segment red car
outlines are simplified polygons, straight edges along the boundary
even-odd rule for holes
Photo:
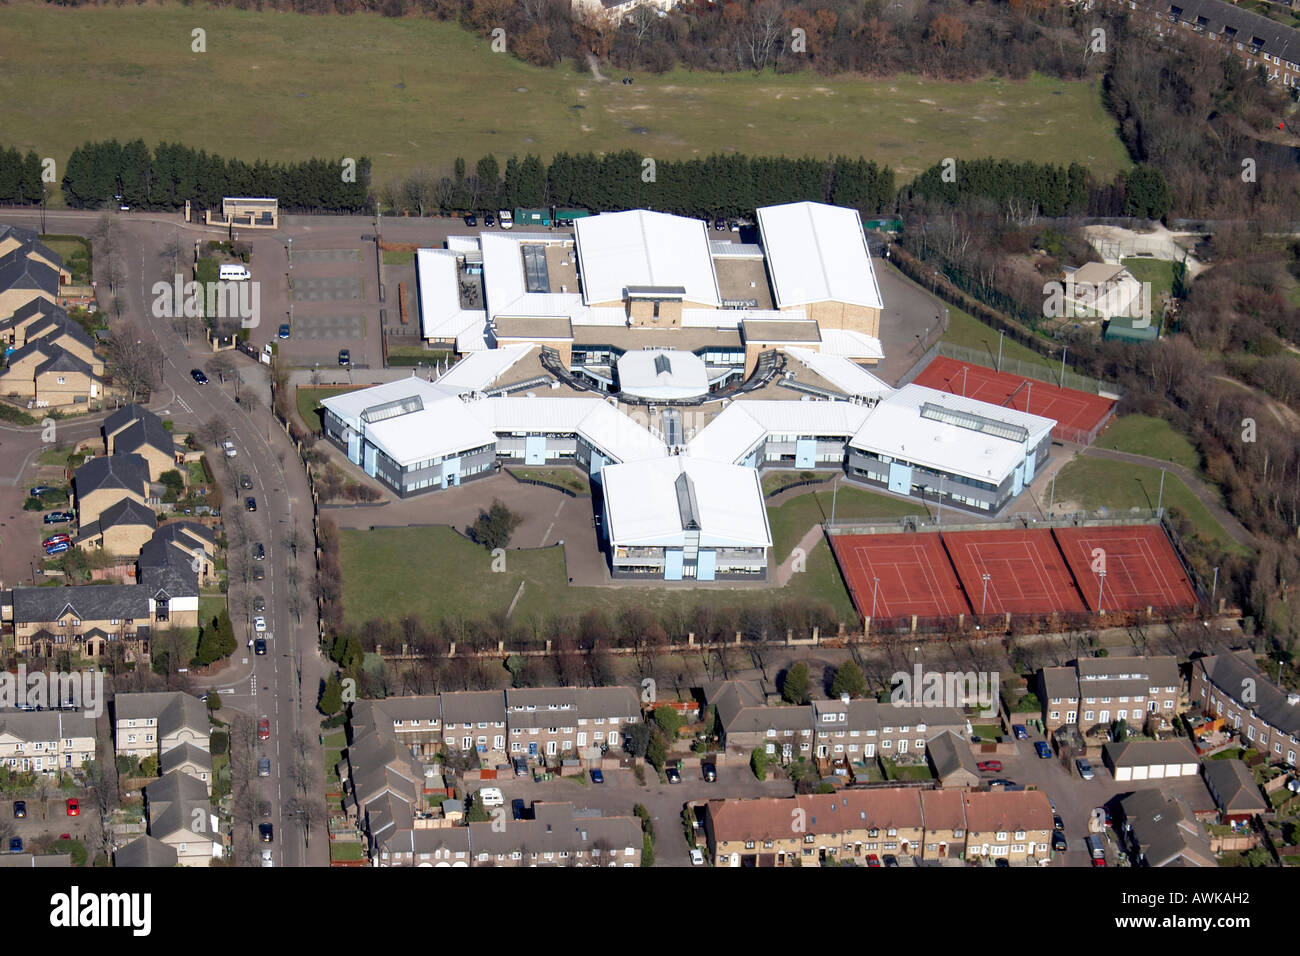
[[[977,763],[978,770],[982,772],[1001,772],[1003,768],[1002,763],[996,760],[990,760]]]
[[[1093,858],[1091,862],[1093,867],[1106,867],[1106,861],[1104,857],[1099,857],[1097,858]]]
[[[47,548],[57,544],[70,542],[70,535],[66,534],[56,534],[46,539],[42,542],[43,546]]]
[[[70,817],[74,817],[79,815],[79,801],[73,797],[66,800],[66,814]]]
[[[257,734],[259,740],[267,740],[270,736],[270,728],[269,721],[266,717],[259,720]]]
[[[875,854],[870,854],[867,858],[867,863],[868,867],[880,867],[881,863],[878,856]]]

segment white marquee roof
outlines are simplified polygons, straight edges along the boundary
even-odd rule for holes
[[[809,202],[799,202],[757,209],[757,218],[777,306],[781,308],[833,300],[874,308],[882,308],[882,300],[859,214],[853,209]]]
[[[574,223],[585,302],[596,303],[621,300],[628,286],[676,286],[685,288],[685,300],[717,306],[722,302],[710,252],[708,226],[698,220],[645,210],[631,210],[581,218]]]
[[[703,361],[692,353],[679,350],[657,349],[644,349],[624,353],[617,361],[620,391],[638,397],[660,400],[686,399],[707,394],[709,387],[708,371]]]

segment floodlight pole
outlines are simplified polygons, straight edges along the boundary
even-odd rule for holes
[[[1161,480],[1157,506],[1157,517],[1162,517],[1162,512],[1163,487],[1165,479],[1166,469],[1162,468],[1161,473]]]
[[[874,622],[878,591],[879,578],[875,576],[874,580],[872,605],[870,621]]]
[[[1104,587],[1104,581],[1107,573],[1103,570],[1099,572],[1098,613],[1104,613],[1102,606],[1102,594]]]
[[[983,585],[983,592],[981,610],[981,617],[986,613],[987,591],[988,583],[991,577],[989,573],[985,573],[982,575]]]
[[[1051,483],[1051,493],[1049,503],[1049,518],[1054,512],[1054,491],[1056,478],[1056,474],[1054,474]]]
[[[1066,356],[1068,352],[1068,345],[1063,346],[1061,372],[1061,387],[1064,388],[1064,380],[1066,364]]]
[[[1217,565],[1214,570],[1214,577],[1213,581],[1210,605],[1210,613],[1214,615],[1214,602],[1217,591],[1217,580],[1219,572],[1219,568]]]
[[[999,373],[1002,359],[1003,347],[1003,341],[1005,333],[1004,329],[999,331],[999,348],[996,368]]]

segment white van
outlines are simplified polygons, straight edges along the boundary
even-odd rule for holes
[[[246,266],[242,265],[220,265],[219,270],[219,279],[223,281],[246,281],[251,279],[251,274]]]
[[[510,210],[503,209],[498,211],[497,217],[500,228],[506,230],[513,228],[513,217]]]

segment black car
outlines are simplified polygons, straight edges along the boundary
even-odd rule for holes
[[[254,645],[255,654],[258,656],[266,656],[267,646],[265,639],[260,638],[255,640]]]
[[[13,814],[15,819],[22,819],[26,817],[26,808],[25,801],[19,800],[13,801]]]
[[[725,231],[727,228],[727,223],[725,219],[721,218],[716,218],[714,221],[714,229],[718,231]]]
[[[71,512],[52,512],[43,516],[43,524],[54,524],[65,523],[73,521],[76,516]]]
[[[245,504],[247,512],[256,512],[257,506],[255,497],[250,496],[245,498]]]
[[[50,486],[38,485],[29,489],[29,495],[35,498],[39,498],[50,491],[55,490]]]
[[[1054,830],[1058,832],[1064,832],[1064,826],[1062,818],[1058,815],[1054,815]]]
[[[1009,868],[1009,861],[1004,858],[999,858],[995,860],[995,867],[1000,868]]]
[[[468,214],[463,217],[465,226],[474,227],[478,225],[476,216],[472,214]]]
[[[23,840],[19,837],[12,837],[9,842],[9,851],[12,853],[19,853],[23,852]]]
[[[487,227],[491,227],[495,226],[496,222],[495,216],[491,212],[484,214],[484,225]]]
[[[266,554],[264,546],[261,542],[254,543],[253,552],[253,556],[255,560],[264,560]]]
[[[892,854],[885,854],[882,858],[884,866],[887,868],[898,868],[899,864],[896,856]]]
[[[681,774],[677,767],[671,767],[666,770],[666,775],[667,779],[670,784],[681,784]]]
[[[253,482],[250,476],[244,473],[240,478],[240,487],[245,490],[251,490],[253,487]]]
[[[192,369],[190,374],[194,381],[200,385],[208,383],[208,379],[205,373],[199,369]]]
[[[1060,832],[1054,832],[1052,840],[1052,850],[1058,852],[1065,852],[1067,849],[1067,841],[1065,835]]]
[[[273,842],[273,825],[269,823],[263,823],[259,825],[259,834],[261,842],[269,844]]]
[[[521,820],[526,819],[526,805],[524,800],[520,798],[515,798],[512,802],[512,814],[514,820]]]
[[[259,595],[254,598],[253,607],[254,612],[264,612],[266,608],[266,601],[264,596]]]
[[[512,761],[515,775],[519,777],[524,777],[528,776],[528,770],[527,761],[521,757],[515,757]]]
[[[705,762],[702,766],[703,779],[707,782],[716,782],[717,776],[715,763]]]
[[[265,579],[265,569],[259,565],[254,567],[253,572],[253,581],[261,581]]]
[[[340,367],[350,367],[350,350],[346,349],[341,349],[338,354],[338,363]]]

